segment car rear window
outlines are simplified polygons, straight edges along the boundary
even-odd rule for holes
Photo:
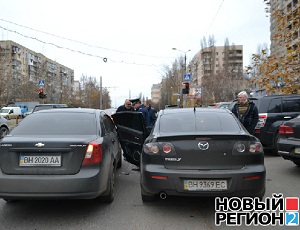
[[[87,113],[33,113],[21,121],[18,126],[13,129],[10,134],[13,135],[96,135],[96,128],[95,115]]]
[[[204,132],[233,133],[237,133],[241,131],[240,127],[236,120],[231,113],[222,113],[204,112],[202,111],[195,114],[193,113],[180,113],[168,114],[161,117],[160,124],[160,131],[163,132]]]

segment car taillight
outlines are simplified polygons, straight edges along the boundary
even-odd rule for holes
[[[235,150],[240,153],[244,152],[246,148],[245,144],[241,142],[236,142],[234,146],[234,150]]]
[[[166,153],[170,153],[171,151],[171,146],[168,144],[164,144],[163,147],[163,152]]]
[[[173,145],[171,143],[163,142],[154,142],[152,143],[148,143],[144,145],[144,151],[145,153],[149,153],[156,154],[161,152],[162,153],[170,154],[173,150],[174,151]]]
[[[260,142],[256,141],[250,141],[249,148],[249,152],[252,153],[261,153],[263,152],[263,148]],[[233,148],[233,150],[239,153],[243,153],[246,152],[247,154],[247,149],[248,143],[244,141],[239,141],[237,142],[236,142]]]
[[[267,118],[267,113],[260,113],[259,115],[259,119],[257,124],[255,128],[255,129],[259,129],[265,126],[265,125]]]
[[[100,163],[102,160],[102,145],[98,143],[94,142],[90,142],[88,146],[86,151],[84,159],[82,163],[82,166],[90,165]]]
[[[263,152],[263,147],[261,143],[259,142],[252,142],[251,144],[250,142],[250,146],[249,151],[252,153],[256,153],[254,152],[261,153]]]
[[[289,134],[293,134],[294,132],[293,128],[289,126],[284,125],[280,125],[279,128],[279,134],[284,135]]]

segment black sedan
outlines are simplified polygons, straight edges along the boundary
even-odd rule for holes
[[[142,200],[146,202],[155,200],[159,197],[165,199],[168,195],[187,196],[236,196],[240,197],[247,196],[262,198],[265,194],[266,172],[264,164],[264,153],[260,141],[255,137],[249,134],[232,113],[228,110],[220,110],[204,108],[178,108],[161,110],[158,115],[157,120],[149,136],[143,124],[143,119],[140,113],[127,112],[114,114],[113,117],[117,127],[119,138],[125,154],[136,160],[135,164],[140,164],[141,181],[140,179]]]
[[[114,181],[115,171],[117,167],[121,167],[121,148],[119,143],[115,126],[110,117],[100,110],[91,109],[69,108],[64,109],[44,110],[33,113],[25,118],[6,136],[0,142],[0,197],[6,200],[31,199],[89,199],[98,198],[104,202],[112,202],[114,198]]]
[[[279,127],[278,151],[278,154],[282,156],[284,159],[293,161],[297,166],[300,166],[300,114],[299,116],[295,118],[285,122]]]

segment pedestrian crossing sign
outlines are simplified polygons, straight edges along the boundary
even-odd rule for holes
[[[191,74],[190,73],[186,73],[185,75],[184,73],[183,80],[185,82],[187,82],[191,80]]]

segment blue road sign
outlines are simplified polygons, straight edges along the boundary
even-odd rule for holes
[[[40,85],[38,86],[44,86],[44,82],[45,84],[44,80],[39,80],[38,84]]]
[[[185,82],[189,82],[191,79],[191,74],[190,73],[186,73],[185,75],[184,73],[183,80]]]

